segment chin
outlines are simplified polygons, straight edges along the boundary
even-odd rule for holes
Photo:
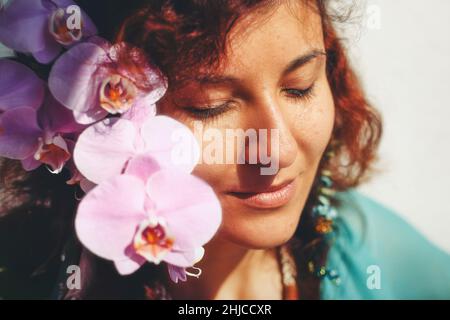
[[[293,236],[297,228],[300,218],[303,206],[298,204],[273,210],[257,211],[250,211],[246,209],[242,212],[234,210],[232,211],[224,210],[224,220],[221,228],[217,236],[240,246],[252,249],[264,249],[273,248],[288,242]]]
[[[245,202],[232,196],[221,194],[220,199],[223,210],[223,220],[222,225],[218,232],[217,237],[243,247],[254,249],[265,249],[277,247],[289,241],[293,236],[298,226],[300,219],[311,185],[311,179],[307,178],[301,180],[295,185],[295,189],[290,200],[280,207],[267,209],[268,208],[252,208]]]

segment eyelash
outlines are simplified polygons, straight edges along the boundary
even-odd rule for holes
[[[200,120],[211,119],[218,117],[223,114],[231,108],[229,102],[220,105],[214,106],[209,106],[200,108],[196,107],[189,107],[185,108],[187,112],[188,112],[195,118]]]
[[[200,108],[196,107],[186,107],[185,110],[189,113],[195,118],[201,120],[210,120],[218,117],[228,111],[231,107],[229,102],[220,105],[214,106],[208,106]],[[284,88],[283,91],[288,93],[286,96],[290,99],[292,99],[297,102],[300,101],[305,101],[311,99],[313,95],[314,84],[306,89]]]
[[[312,84],[309,88],[305,89],[297,89],[287,88],[282,90],[288,94],[286,96],[290,99],[292,99],[297,102],[300,101],[306,101],[312,98],[314,93],[314,84]]]

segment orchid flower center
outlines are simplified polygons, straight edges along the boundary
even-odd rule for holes
[[[171,250],[174,244],[174,239],[169,236],[167,228],[164,221],[160,220],[147,220],[142,222],[136,235],[134,241],[134,248],[136,252],[151,262],[158,264],[166,253]]]
[[[34,158],[44,164],[48,165],[51,172],[56,174],[61,172],[65,164],[70,158],[71,156],[68,150],[67,145],[63,138],[59,135],[45,142],[43,138],[39,138],[39,145],[38,149],[34,155]]]
[[[66,13],[64,9],[60,8],[54,11],[50,17],[49,22],[49,31],[56,41],[62,45],[67,46],[71,45],[77,41],[81,40],[82,36],[82,30],[74,28],[72,29],[69,28],[67,22],[69,17]]]
[[[104,80],[100,89],[100,103],[101,107],[110,113],[114,114],[119,113],[123,113],[131,107],[135,97],[136,97],[136,88],[134,84],[129,80],[119,75],[116,74],[111,76]]]

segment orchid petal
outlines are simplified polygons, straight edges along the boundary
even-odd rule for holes
[[[89,16],[83,11],[81,11],[82,19],[82,30],[83,38],[87,38],[96,34],[97,34],[97,29],[95,25]],[[76,5],[76,3],[72,0],[51,0],[60,8],[66,8],[72,5]]]
[[[50,167],[50,171],[55,174],[59,174],[63,168],[66,163],[71,157],[66,141],[59,135],[54,137],[47,143],[41,142],[41,146],[35,155],[36,160],[48,165]]]
[[[97,184],[115,175],[122,173],[128,160],[134,155],[134,141],[137,133],[134,125],[129,120],[115,119],[106,119],[103,121],[91,126],[81,133],[76,144],[74,152],[74,161],[79,171],[89,180]]]
[[[167,80],[164,77],[156,68],[151,68],[146,74],[146,78],[147,82],[151,88],[147,94],[143,98],[148,105],[154,104],[162,98],[165,94],[167,90],[168,86]]]
[[[137,228],[141,221],[147,218],[144,210],[145,188],[141,180],[135,177],[126,175],[120,175],[112,178],[97,186],[84,197],[79,206],[75,222],[75,226],[78,237],[85,247],[100,257],[118,262],[122,262],[130,258],[129,246],[131,245]]]
[[[31,156],[21,161],[23,169],[26,171],[32,171],[36,169],[42,165],[42,163],[38,161],[34,158],[34,155]]]
[[[45,33],[47,29],[47,23],[50,12],[45,6],[43,1],[15,0],[10,2],[7,6],[0,11],[0,41],[6,46],[14,50],[21,52],[38,52],[44,50],[46,44]]]
[[[142,263],[137,262],[131,259],[126,258],[128,259],[114,261],[114,264],[120,275],[128,275],[133,273],[139,269],[146,261],[146,260],[142,258]]]
[[[190,129],[179,122],[167,116],[156,116],[144,122],[141,129],[141,136],[144,142],[142,153],[149,153],[153,155],[163,167],[169,168],[173,167],[189,174],[198,162],[200,153],[199,146],[195,138]]]
[[[193,249],[186,251],[177,251],[175,250],[168,253],[164,256],[163,260],[168,263],[175,266],[184,267],[190,267],[200,260],[203,254],[203,248],[199,248],[201,249]],[[200,259],[199,258],[199,252],[202,252],[200,255]]]
[[[35,109],[27,107],[22,107],[9,110],[0,115],[0,156],[13,159],[24,160],[31,156],[37,149],[39,145],[39,137],[41,136],[42,132],[37,123],[37,117]]]
[[[140,100],[136,101],[130,109],[122,115],[121,119],[126,119],[132,121],[136,126],[140,128],[146,121],[153,118],[156,114],[156,106],[153,104],[145,104],[143,100],[139,99]]]
[[[147,260],[136,253],[135,253],[131,245],[126,250],[127,258],[114,261],[114,264],[120,275],[128,275],[133,273],[139,269],[146,261]]]
[[[174,283],[178,283],[179,280],[183,281],[183,282],[187,280],[187,277],[185,268],[180,267],[168,264],[168,270],[170,278]]]
[[[41,128],[52,134],[63,133],[73,133],[82,131],[86,127],[82,125],[75,121],[73,113],[62,105],[55,99],[49,94],[45,102],[42,107],[38,111],[38,120]]]
[[[92,182],[87,179],[83,178],[85,179],[81,179],[80,184],[80,188],[86,193],[90,192],[91,190],[97,186],[96,184]]]
[[[211,239],[219,228],[221,221],[221,208],[220,203],[211,187],[206,183],[197,177],[173,170],[161,170],[151,176],[147,183],[147,193],[150,198],[155,204],[155,210],[159,216],[164,218],[171,233],[174,236],[176,248],[183,250],[189,250],[193,248],[201,247]]]
[[[126,174],[135,176],[141,179],[145,183],[151,175],[152,175],[160,169],[160,166],[156,160],[152,156],[146,155],[148,156],[139,156],[131,158],[128,163],[125,170]]]
[[[44,97],[44,82],[40,79],[27,67],[14,61],[6,59],[0,59],[0,112],[19,107],[29,107],[37,109],[42,104]]]
[[[44,35],[44,41],[45,45],[43,49],[41,50],[32,52],[33,57],[40,63],[44,64],[48,64],[54,60],[60,53],[62,51],[62,47],[56,42],[54,40],[51,35],[46,32]]]
[[[88,124],[101,119],[107,115],[107,111],[102,109],[99,104],[99,89],[103,80],[101,74],[101,65],[108,61],[108,56],[104,49],[97,45],[92,43],[82,43],[77,45],[62,55],[55,63],[51,71],[49,78],[49,88],[55,98],[62,104],[73,111],[77,121],[83,124]]]

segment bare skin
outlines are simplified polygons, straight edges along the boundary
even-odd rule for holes
[[[334,105],[326,74],[326,59],[320,18],[314,10],[298,3],[294,4],[283,1],[266,12],[254,12],[242,18],[232,29],[228,39],[229,49],[222,59],[222,66],[216,76],[227,77],[226,81],[210,83],[192,83],[174,92],[169,92],[158,105],[160,113],[169,115],[193,128],[194,121],[202,121],[203,126],[221,129],[232,128],[279,129],[279,170],[275,175],[265,176],[260,174],[261,163],[253,164],[199,164],[193,172],[212,186],[221,202],[223,211],[223,223],[215,238],[205,246],[205,256],[196,266],[203,270],[200,279],[188,277],[187,282],[168,285],[174,299],[282,299],[281,276],[275,252],[276,247],[286,242],[293,236],[315,176],[321,158],[329,142],[334,124]],[[284,204],[267,208],[257,207],[242,200],[242,195],[270,190],[287,184],[292,185],[291,193]],[[205,109],[218,107],[225,104],[221,112],[213,117],[204,117]]]

